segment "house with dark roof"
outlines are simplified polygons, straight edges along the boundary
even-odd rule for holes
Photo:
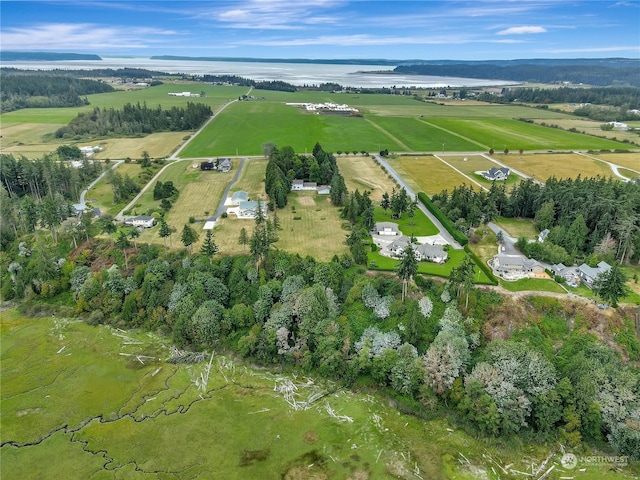
[[[214,170],[214,162],[211,160],[207,161],[205,161],[200,163],[200,169],[204,171]]]
[[[508,179],[510,173],[510,169],[506,167],[497,168],[499,167],[493,167],[482,173],[483,177],[488,180],[493,181],[503,181]]]

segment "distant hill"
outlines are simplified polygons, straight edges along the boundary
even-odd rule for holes
[[[323,64],[352,65],[374,65],[395,66],[405,61],[382,59],[315,59],[293,58],[265,58],[243,57],[199,57],[162,55],[160,56],[152,56],[151,60],[176,60],[205,61],[228,62],[255,62],[266,63]]]
[[[576,59],[560,60],[540,59],[485,62],[452,62],[448,61],[439,63],[434,62],[398,65],[393,71],[397,73],[436,76],[446,76],[503,80],[523,82],[556,83],[569,82],[573,84],[583,84],[597,86],[640,86],[640,60],[632,59],[612,59]]]
[[[103,59],[99,56],[94,54],[63,53],[49,52],[27,52],[5,51],[0,51],[0,61],[53,61],[76,60],[95,60],[99,61]]]

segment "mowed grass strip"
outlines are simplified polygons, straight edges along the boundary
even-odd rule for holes
[[[413,188],[418,192],[423,191],[431,196],[444,190],[450,191],[454,188],[463,184],[474,186],[468,179],[458,173],[450,167],[433,156],[400,156],[395,160],[391,160],[390,164],[409,184]]]
[[[379,202],[385,192],[391,194],[393,188],[396,188],[396,184],[380,166],[374,161],[372,157],[364,156],[337,156],[337,163],[341,174],[344,178],[349,191],[354,191],[357,189],[363,194],[365,190],[370,192],[370,198],[375,202]]]
[[[291,146],[298,152],[310,151],[316,142],[320,142],[326,151],[376,151],[381,142],[381,136],[386,139],[384,143],[392,150],[399,150],[400,146],[396,144],[363,118],[313,114],[285,104],[257,100],[249,102],[237,102],[226,109],[197,136],[181,154],[182,157],[198,157],[214,155],[231,155],[237,153],[243,155],[259,155],[263,153],[263,144],[270,142],[280,146]]]
[[[241,190],[247,192],[251,200],[261,198],[265,201],[266,197],[264,189],[265,176],[266,168],[268,161],[266,158],[249,158],[245,160],[244,166],[237,181],[230,189],[230,193]]]
[[[492,146],[496,151],[501,151],[507,148],[511,151],[525,150],[570,149],[608,149],[625,148],[629,146],[623,143],[542,126],[530,123],[504,118],[478,118],[474,119],[450,118],[429,118],[429,122],[454,132],[458,132],[473,141],[483,144]]]
[[[614,176],[613,172],[609,166],[603,163],[583,155],[569,153],[547,154],[528,154],[520,155],[516,153],[507,155],[501,154],[493,155],[497,160],[530,176],[542,182],[546,181],[552,176],[558,179],[569,178],[575,178],[579,175],[583,177],[592,177],[597,176],[610,177]]]
[[[378,117],[368,116],[367,118],[398,139],[404,144],[408,146],[410,151],[442,151],[443,144],[451,150],[460,151],[479,150],[480,146],[461,137],[431,126],[417,118],[391,117]],[[386,148],[383,143],[382,148]]]

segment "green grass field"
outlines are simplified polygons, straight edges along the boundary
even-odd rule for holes
[[[365,190],[370,192],[370,198],[374,201],[379,202],[385,192],[391,194],[393,188],[396,188],[396,184],[381,168],[371,157],[361,156],[352,156],[337,156],[337,163],[349,191],[355,191],[357,188],[362,194]]]
[[[560,285],[551,279],[524,278],[516,281],[508,281],[500,280],[500,285],[505,289],[511,292],[529,291],[551,292],[564,294],[568,292]]]
[[[472,182],[435,157],[433,156],[401,156],[396,159],[390,161],[390,165],[396,170],[415,191],[423,191],[430,195],[436,194],[446,190],[450,192],[456,187],[463,184],[476,187]]]
[[[495,224],[510,236],[517,239],[521,237],[525,237],[528,239],[533,239],[537,238],[539,232],[535,227],[533,221],[527,218],[515,218],[499,217],[494,220]]]
[[[416,209],[413,218],[410,218],[407,213],[404,213],[400,219],[392,219],[390,210],[385,211],[379,206],[374,209],[374,222],[392,222],[397,223],[400,230],[404,235],[408,236],[413,235],[417,237],[420,236],[430,236],[438,234],[439,230],[437,228],[421,210]]]

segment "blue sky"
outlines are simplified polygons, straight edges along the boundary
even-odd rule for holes
[[[485,59],[640,57],[640,0],[607,1],[539,0],[411,1],[271,0],[172,1],[15,1],[1,0],[0,5],[0,46],[2,50],[79,52],[113,55],[147,56],[160,54],[198,56],[233,56],[267,58],[367,58],[487,60]]]

